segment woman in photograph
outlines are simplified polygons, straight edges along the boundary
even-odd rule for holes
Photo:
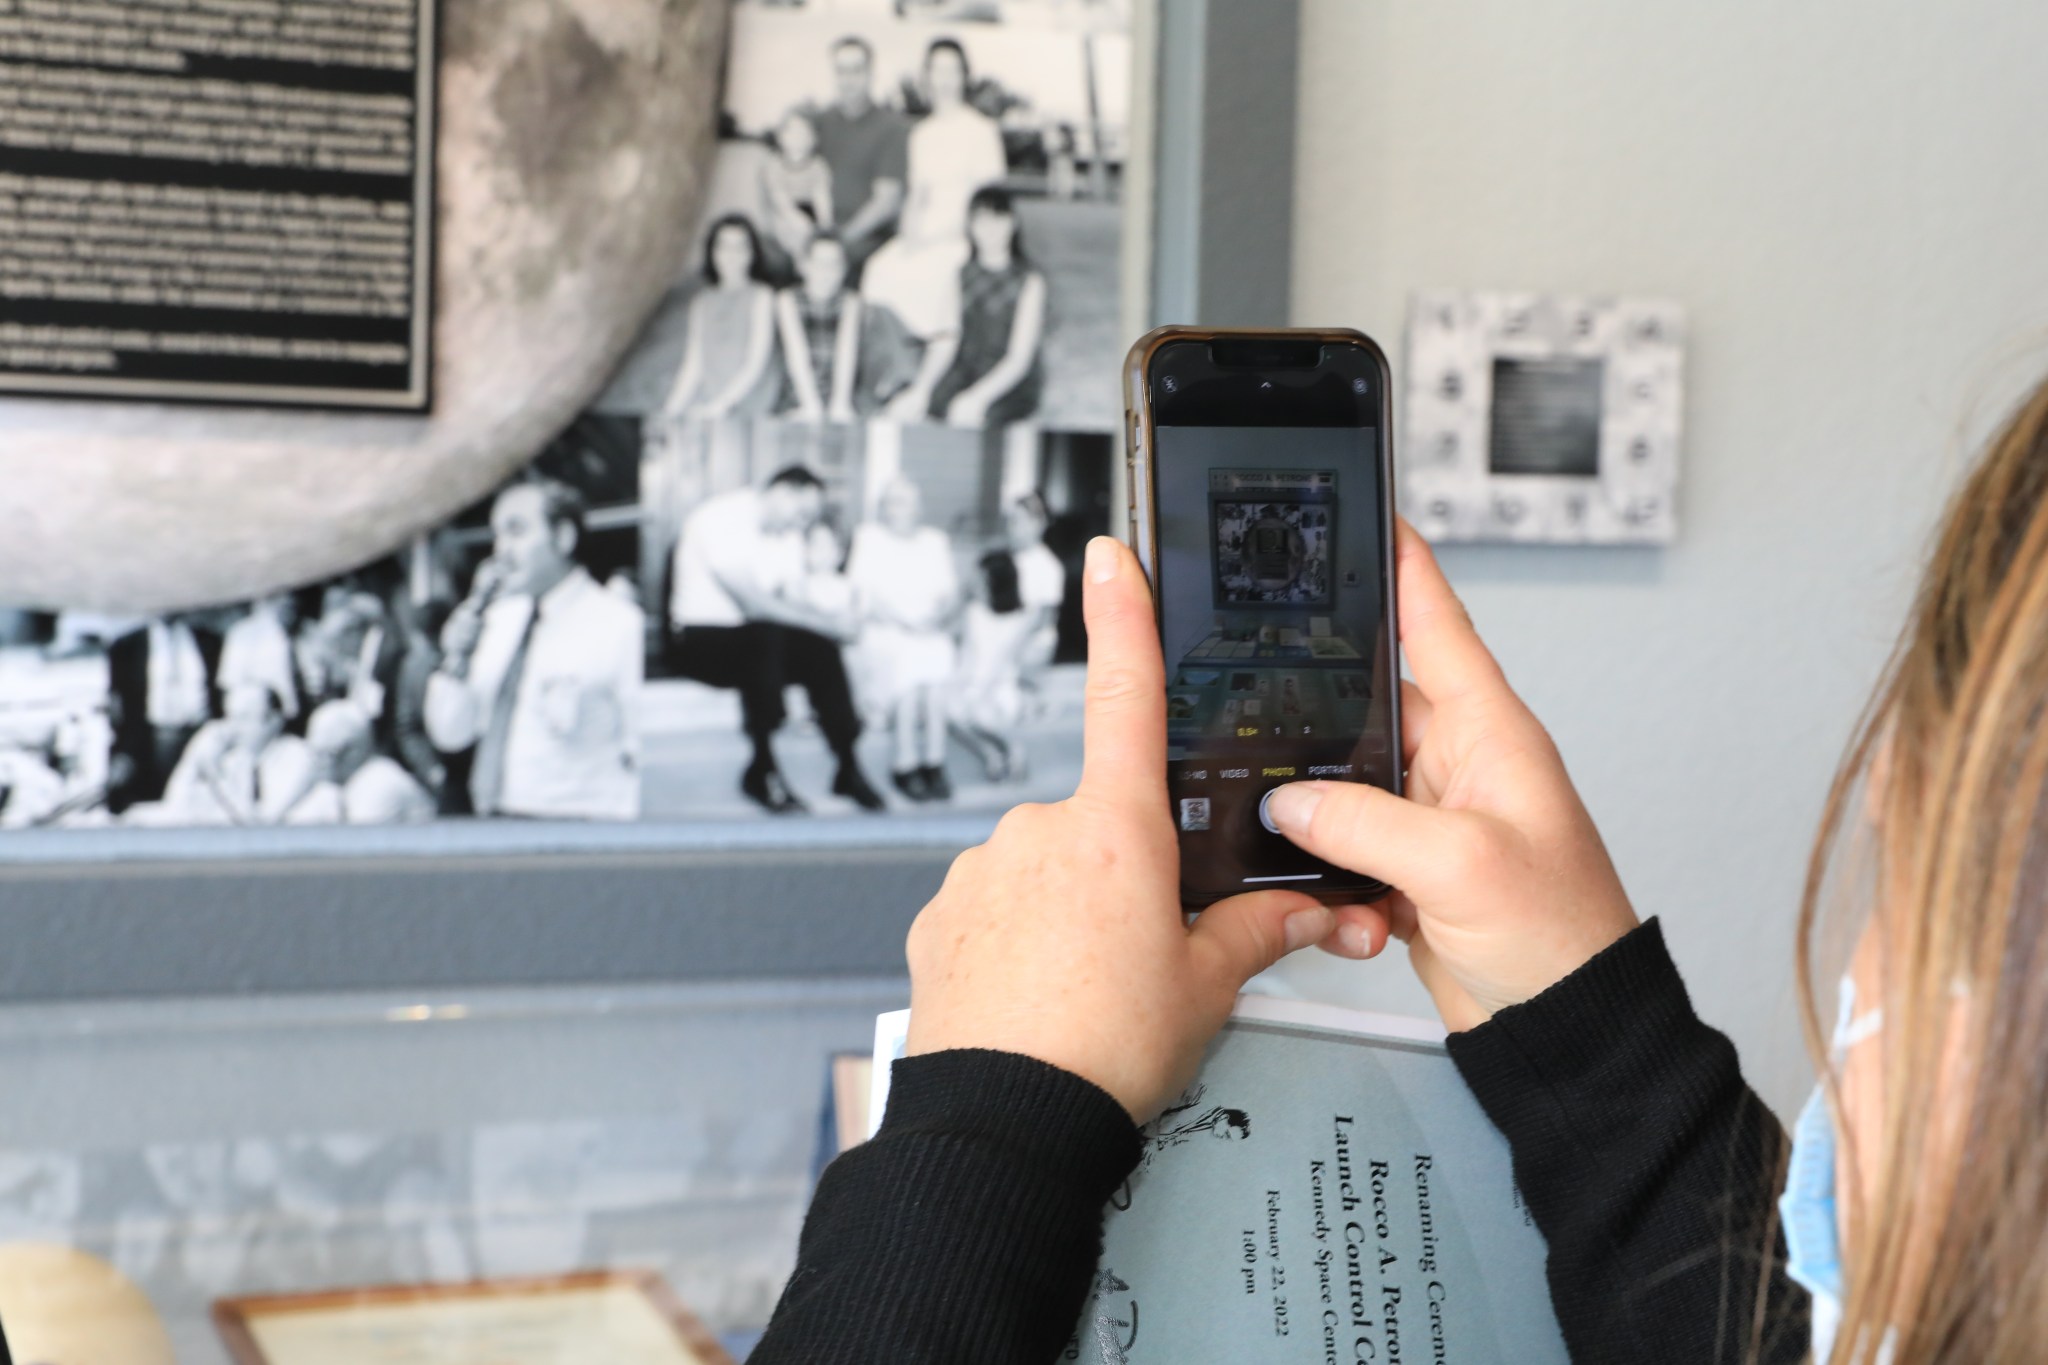
[[[907,384],[913,367],[912,344],[898,319],[886,307],[866,301],[848,287],[849,259],[845,245],[835,234],[823,231],[813,234],[800,258],[801,282],[776,296],[775,313],[787,383],[780,411],[807,422],[845,424],[874,413]]]
[[[1023,605],[1018,562],[1007,550],[997,549],[985,554],[979,562],[979,580],[963,611],[959,668],[953,692],[955,702],[951,726],[954,737],[979,759],[990,782],[1022,781],[1028,769],[1016,732],[1024,713],[1023,679],[1032,645],[1035,618]]]
[[[777,390],[772,365],[775,339],[774,300],[760,236],[746,215],[732,212],[714,221],[705,243],[701,287],[689,303],[683,362],[662,412],[670,420],[686,417],[708,420],[765,415],[773,405]]]
[[[924,64],[924,85],[932,111],[914,125],[909,137],[907,195],[897,235],[870,258],[863,277],[863,292],[870,300],[890,307],[917,338],[927,341],[957,326],[956,276],[970,254],[967,241],[968,205],[976,190],[1007,175],[1007,160],[998,123],[968,103],[971,74],[964,48],[953,38],[941,38],[929,45]]]
[[[857,528],[847,570],[863,615],[859,645],[874,704],[888,715],[894,738],[893,776],[897,789],[914,802],[950,800],[952,792],[944,771],[947,737],[947,710],[944,693],[954,676],[956,652],[951,630],[960,608],[960,589],[950,538],[940,529],[922,524],[922,497],[917,485],[899,477],[884,488],[878,501],[877,520]]]
[[[984,186],[970,200],[967,226],[971,252],[959,275],[960,315],[956,331],[932,343],[953,353],[928,405],[930,416],[951,426],[972,429],[1027,420],[1037,411],[1043,383],[1042,346],[1045,331],[1047,288],[1043,274],[1032,268],[1023,248],[1020,224],[1011,195],[999,186]]]
[[[835,229],[832,173],[820,151],[816,124],[805,108],[791,108],[775,131],[771,155],[761,165],[761,191],[764,216],[780,267],[796,260],[817,230]]]

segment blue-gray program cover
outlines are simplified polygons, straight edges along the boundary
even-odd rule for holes
[[[1431,1022],[1244,996],[1193,1085],[1150,1125],[1141,1164],[1105,1211],[1105,1249],[1090,1299],[1062,1360],[1116,1365],[1201,1361],[1394,1365],[1566,1365],[1568,1358],[1544,1283],[1545,1246],[1514,1186],[1507,1147],[1467,1091]],[[875,1122],[883,1112],[889,1062],[901,1054],[907,1011],[878,1019]]]

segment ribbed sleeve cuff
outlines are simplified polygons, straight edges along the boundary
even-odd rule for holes
[[[1629,933],[1531,1001],[1501,1010],[1488,1023],[1448,1038],[1448,1051],[1479,1103],[1512,1143],[1553,1132],[1560,1114],[1557,1094],[1592,1091],[1611,1103],[1637,1091],[1660,1104],[1675,1098],[1669,1088],[1719,1084],[1719,1075],[1673,1063],[1687,1054],[1686,1042],[1721,1041],[1697,1017],[1655,918]]]
[[[1100,1252],[1104,1204],[1140,1158],[1141,1139],[1129,1116],[1111,1096],[1079,1077],[1025,1056],[995,1051],[955,1050],[895,1062],[885,1119],[875,1137],[833,1161],[822,1177],[801,1238],[798,1264],[757,1356],[780,1365],[1040,1365],[1058,1355],[1081,1311]]]
[[[932,1135],[998,1149],[1049,1179],[1068,1185],[1078,1200],[1091,1207],[1102,1205],[1135,1167],[1142,1153],[1142,1135],[1120,1103],[1098,1086],[1077,1075],[1029,1056],[986,1049],[957,1049],[895,1061],[881,1136]]]

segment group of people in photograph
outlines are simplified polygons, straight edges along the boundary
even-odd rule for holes
[[[599,583],[574,557],[585,516],[581,494],[557,481],[530,478],[510,485],[491,504],[491,549],[464,594],[420,589],[421,574],[404,558],[387,560],[319,586],[234,606],[138,619],[66,613],[51,619],[46,639],[21,649],[47,667],[80,666],[80,691],[36,737],[0,744],[0,828],[114,824],[153,827],[406,824],[469,814],[582,819],[633,819],[639,814],[633,715],[644,660],[644,615],[630,594]]]
[[[773,742],[787,720],[786,691],[800,688],[837,765],[830,792],[872,812],[887,805],[861,766],[855,744],[870,719],[890,731],[891,786],[911,803],[945,802],[954,794],[945,770],[951,743],[974,754],[994,783],[1023,777],[1024,756],[1016,737],[1037,674],[1051,662],[1058,637],[1056,619],[1068,589],[1066,567],[1045,542],[1048,510],[1035,493],[1006,507],[1004,534],[962,573],[964,554],[947,530],[926,523],[918,485],[900,476],[886,483],[875,498],[874,514],[846,537],[829,510],[825,487],[815,472],[793,464],[758,488],[742,487],[708,498],[686,517],[677,546],[672,580],[673,672],[696,682],[737,693],[751,754],[739,783],[746,797],[778,816],[809,809],[784,775]]]
[[[925,50],[913,107],[899,108],[876,97],[875,47],[860,36],[845,36],[831,47],[832,96],[791,107],[768,137],[754,208],[724,213],[706,230],[698,289],[688,306],[684,356],[663,410],[665,417],[709,420],[780,415],[812,423],[850,423],[867,417],[978,428],[1026,420],[1037,411],[1042,387],[1048,286],[1026,251],[1018,203],[1004,183],[1009,167],[1001,125],[972,102],[972,68],[964,45],[952,36],[934,39]]]
[[[130,620],[70,612],[56,617],[40,653],[55,664],[98,664],[86,673],[99,687],[80,691],[42,753],[17,745],[5,765],[14,779],[0,798],[0,823],[15,828],[123,823],[140,826],[232,826],[406,822],[430,819],[438,812],[436,759],[420,728],[421,650],[430,648],[423,619],[381,567],[299,593],[281,593],[233,607]],[[38,759],[63,780],[61,787],[33,773]]]

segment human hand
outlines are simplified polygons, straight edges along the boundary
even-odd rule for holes
[[[961,391],[949,404],[946,413],[946,422],[952,427],[964,429],[978,429],[985,425],[991,401],[973,388]]]
[[[235,743],[235,735],[227,724],[203,726],[187,743],[182,758],[189,760],[202,775],[219,780],[228,753]]]
[[[884,415],[889,421],[899,424],[916,424],[925,420],[930,398],[914,385],[900,391],[884,405]]]
[[[1344,910],[1331,947],[1356,954],[1355,939],[1378,943],[1384,925],[1409,944],[1410,960],[1450,1030],[1466,1030],[1555,984],[1638,923],[1606,851],[1547,733],[1506,681],[1420,535],[1403,520],[1396,535],[1400,634],[1416,683],[1403,685],[1403,748],[1408,774],[1406,799],[1365,784],[1316,782],[1277,789],[1268,810],[1287,837],[1314,855],[1399,888],[1377,908]]]
[[[446,663],[452,666],[465,667],[480,640],[483,622],[483,611],[475,605],[475,598],[466,599],[451,611],[442,629],[440,644]]]
[[[913,991],[908,1054],[981,1047],[1029,1055],[1092,1080],[1143,1122],[1186,1085],[1246,980],[1287,952],[1322,940],[1335,926],[1334,912],[1296,891],[1262,891],[1213,904],[1188,928],[1179,901],[1178,841],[1166,801],[1165,673],[1152,603],[1142,571],[1124,546],[1104,537],[1089,545],[1084,603],[1089,635],[1084,771],[1076,794],[1059,804],[1018,806],[1005,816],[990,841],[957,859],[938,895],[919,915],[907,943]]]

